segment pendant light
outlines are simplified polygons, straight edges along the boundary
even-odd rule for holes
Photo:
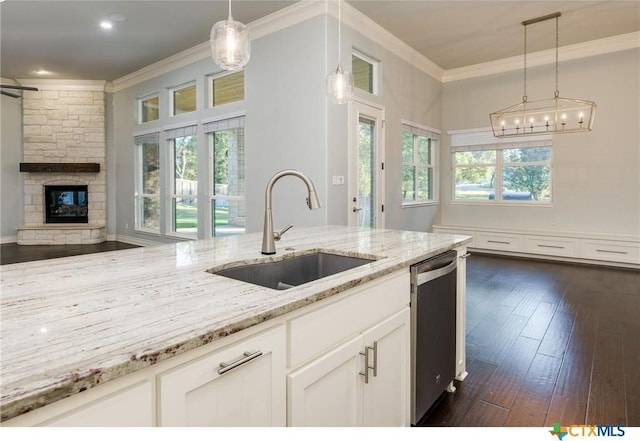
[[[228,20],[217,21],[211,29],[210,38],[212,57],[218,66],[225,70],[232,71],[238,70],[242,68],[248,63],[250,56],[250,40],[248,28],[243,24],[234,20],[231,11],[231,0],[229,0],[228,15]]]
[[[338,65],[335,71],[329,72],[326,79],[327,94],[331,102],[337,104],[343,104],[348,102],[352,96],[354,81],[351,72],[343,69],[341,65],[341,0],[338,0]]]
[[[524,27],[524,92],[521,103],[509,107],[490,114],[490,118],[494,137],[508,137],[525,136],[548,133],[567,133],[591,131],[595,116],[596,103],[592,101],[560,97],[558,83],[558,51],[559,29],[558,20],[562,13],[559,12],[521,22]],[[528,101],[526,85],[527,26],[532,24],[541,22],[554,18],[556,22],[555,31],[556,42],[555,53],[555,87],[554,98],[536,101]]]

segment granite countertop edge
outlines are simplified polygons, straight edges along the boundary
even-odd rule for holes
[[[422,260],[452,248],[467,244],[472,239],[465,236],[456,236],[456,240],[453,240],[445,246],[416,254],[394,258],[389,262],[383,262],[387,256],[380,256],[380,252],[363,252],[341,251],[344,255],[362,256],[367,254],[382,257],[376,267],[365,272],[356,270],[349,275],[344,275],[318,289],[308,289],[309,293],[294,297],[293,300],[260,309],[248,316],[241,316],[237,321],[229,320],[219,323],[214,321],[208,328],[194,335],[185,336],[168,341],[163,345],[157,345],[152,349],[141,354],[134,354],[124,358],[125,353],[113,354],[103,361],[95,361],[92,366],[79,369],[70,369],[66,375],[35,382],[27,388],[15,387],[8,394],[3,391],[0,407],[0,422],[5,421],[120,377],[127,375],[178,355],[200,347],[253,326],[278,317],[313,303],[330,297],[367,282],[407,267]],[[281,255],[267,257],[263,256],[223,262],[214,266],[219,269],[241,264],[279,260]],[[304,254],[313,250],[321,250],[336,247],[317,245],[309,247],[296,249],[290,255]],[[302,286],[287,291],[303,290]]]

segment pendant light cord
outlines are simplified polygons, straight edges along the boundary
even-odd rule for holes
[[[527,101],[527,25],[525,25],[524,28],[524,85],[523,98],[522,96],[523,103]]]
[[[559,17],[556,17],[556,45],[555,62],[556,66],[555,77],[555,97],[558,98],[559,96],[559,84],[558,77],[559,69],[558,65],[559,59],[558,53],[559,49],[558,50],[559,44]]]
[[[228,5],[228,18],[230,22],[232,20],[231,5],[231,0],[229,0]]]
[[[338,65],[340,69],[341,67],[341,0],[338,0],[338,22],[339,20],[338,27]]]

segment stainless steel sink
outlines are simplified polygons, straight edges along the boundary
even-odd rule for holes
[[[272,262],[250,264],[218,270],[212,269],[208,270],[210,273],[273,289],[285,289],[316,280],[373,262],[374,258],[355,257],[333,254],[326,252],[315,252]]]

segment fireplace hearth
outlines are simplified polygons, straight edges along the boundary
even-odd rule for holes
[[[88,223],[88,185],[45,185],[45,221],[47,224],[56,223]]]

